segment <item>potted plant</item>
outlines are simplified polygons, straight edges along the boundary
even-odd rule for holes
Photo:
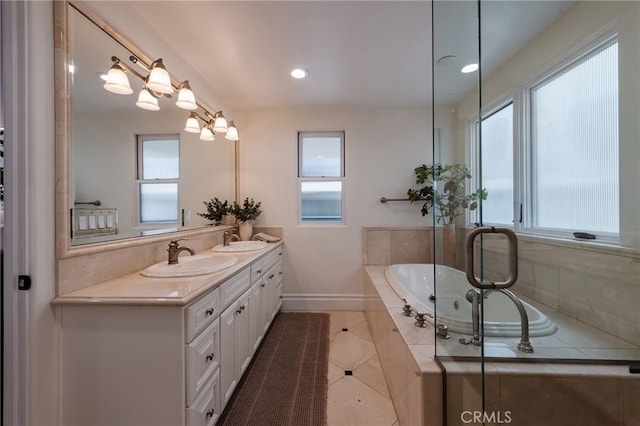
[[[253,222],[259,217],[262,212],[260,208],[261,202],[255,202],[252,197],[250,200],[247,196],[241,205],[234,201],[230,212],[239,222],[239,232],[241,240],[245,241],[251,238],[253,230]]]
[[[200,216],[204,218],[213,222],[212,226],[220,224],[225,216],[231,213],[231,207],[227,200],[221,201],[217,197],[210,200],[209,202],[205,201],[203,203],[207,208],[207,213],[196,213]]]
[[[465,195],[465,181],[471,178],[471,174],[466,164],[454,164],[442,165],[438,163],[431,166],[423,165],[415,168],[416,184],[424,186],[417,189],[409,189],[407,193],[410,202],[424,201],[421,211],[423,216],[427,215],[431,209],[435,206],[434,214],[438,223],[446,224],[453,224],[456,217],[460,215],[464,209],[475,210],[478,206],[480,200],[486,200],[488,194],[485,188],[480,189]]]

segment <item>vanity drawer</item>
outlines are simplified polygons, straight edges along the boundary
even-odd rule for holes
[[[186,425],[190,426],[211,426],[215,424],[221,413],[219,399],[219,377],[220,369],[218,368],[206,383],[193,404],[186,409],[187,419]]]
[[[246,268],[237,275],[224,282],[219,288],[220,289],[221,309],[223,311],[241,295],[250,288],[251,284],[250,273],[250,268]]]
[[[219,365],[219,318],[215,318],[217,319],[211,324],[196,338],[190,344],[186,346],[186,353],[187,375],[186,379],[187,401],[187,406],[191,406],[199,392],[201,392],[203,388]]]
[[[186,343],[188,344],[218,316],[221,311],[220,304],[219,289],[217,288],[188,306],[185,312],[185,327]]]
[[[279,248],[263,257],[261,261],[264,268],[264,270],[268,270],[282,258],[282,250],[280,246]]]

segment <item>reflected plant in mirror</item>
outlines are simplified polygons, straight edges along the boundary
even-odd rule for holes
[[[232,213],[231,205],[230,207],[228,200],[221,201],[216,197],[207,202],[207,201],[202,202],[208,210],[204,213],[196,213],[200,216],[212,222],[208,225],[219,225],[227,215]]]

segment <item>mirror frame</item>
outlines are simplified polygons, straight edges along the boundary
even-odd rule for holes
[[[69,213],[70,189],[70,165],[71,141],[70,143],[71,109],[69,104],[70,94],[70,80],[66,71],[69,58],[69,33],[68,8],[72,7],[117,43],[147,63],[154,62],[151,58],[120,34],[79,0],[54,1],[54,106],[55,128],[55,247],[57,259],[61,259],[151,243],[155,241],[179,238],[195,233],[201,233],[204,227],[147,236],[128,237],[109,241],[92,243],[75,246],[71,246]],[[238,200],[239,176],[239,141],[234,141],[234,200]],[[198,102],[211,111],[216,111],[199,98]]]

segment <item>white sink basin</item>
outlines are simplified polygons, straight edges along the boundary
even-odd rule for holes
[[[240,252],[255,251],[260,250],[266,248],[268,243],[264,241],[232,241],[229,246],[225,246],[221,244],[215,246],[210,250],[217,252]]]
[[[175,264],[170,264],[163,262],[152,265],[140,273],[144,276],[158,278],[167,278],[184,277],[204,275],[219,271],[234,265],[239,258],[230,255],[210,254],[205,255],[183,256],[179,257],[179,263]]]

